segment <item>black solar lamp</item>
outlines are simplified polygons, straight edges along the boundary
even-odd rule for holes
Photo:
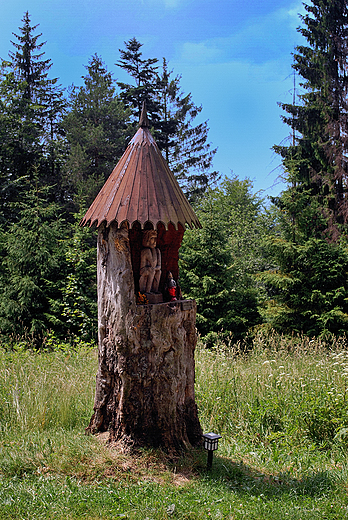
[[[218,442],[221,437],[221,435],[211,432],[209,433],[203,434],[203,437],[204,447],[208,452],[207,469],[211,469],[212,467],[213,456],[213,452],[217,450],[218,448]]]

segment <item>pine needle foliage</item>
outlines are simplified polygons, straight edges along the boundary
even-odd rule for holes
[[[276,203],[285,212],[292,223],[293,233],[318,238],[324,236],[335,242],[343,231],[347,220],[347,154],[348,148],[347,119],[348,110],[347,99],[348,79],[347,75],[348,57],[347,39],[348,35],[348,6],[346,0],[313,0],[311,4],[304,4],[307,14],[301,17],[303,25],[298,29],[307,41],[308,45],[301,45],[295,48],[293,67],[299,77],[302,90],[293,104],[280,104],[287,114],[282,118],[290,127],[292,131],[290,146],[275,146],[274,149],[281,155],[289,187]]]
[[[279,238],[269,242],[270,253],[279,268],[264,272],[259,276],[265,284],[269,297],[263,311],[264,318],[275,330],[289,334],[303,332],[310,336],[343,335],[347,332],[348,320],[348,293],[347,284],[348,262],[348,252],[346,247],[328,243],[322,239],[311,238],[303,244],[298,244]]]
[[[61,245],[65,237],[66,230],[64,221],[60,215],[59,207],[55,203],[47,201],[46,189],[38,187],[38,181],[31,183],[28,179],[27,184],[28,191],[22,202],[18,203],[20,217],[18,222],[12,223],[2,237],[2,244],[3,254],[2,263],[0,307],[0,329],[3,333],[21,335],[28,334],[37,339],[56,322],[52,308],[51,302],[60,298],[59,281],[64,275],[65,261]]]
[[[86,67],[88,73],[83,77],[84,83],[81,87],[71,87],[69,95],[69,111],[63,121],[69,153],[65,166],[65,184],[75,203],[74,210],[80,211],[79,203],[83,200],[83,205],[88,207],[92,202],[119,160],[126,147],[130,129],[127,120],[129,114],[116,93],[116,83],[99,55],[94,54]]]
[[[211,332],[216,333],[223,330],[226,335],[232,334],[236,338],[241,338],[250,329],[260,322],[258,307],[259,294],[255,273],[264,267],[263,242],[268,233],[271,218],[267,213],[259,196],[251,193],[252,183],[247,179],[240,181],[235,177],[231,179],[226,178],[219,187],[209,190],[195,207],[203,229],[186,231],[180,251],[180,283],[185,295],[192,297],[197,301],[198,309],[197,323],[199,332],[204,336]]]
[[[120,59],[116,64],[131,76],[133,83],[118,82],[121,91],[120,97],[131,111],[134,130],[138,124],[143,102],[145,101],[151,128],[159,147],[187,197],[192,201],[198,198],[219,179],[218,172],[213,171],[213,159],[217,149],[213,149],[208,140],[208,121],[196,124],[196,118],[202,112],[202,107],[196,105],[193,101],[191,93],[184,95],[180,83],[181,79],[180,75],[174,75],[169,68],[167,60],[163,57],[162,66],[158,66],[158,58],[144,58],[141,49],[143,45],[134,37],[125,43],[125,49],[120,49]]]

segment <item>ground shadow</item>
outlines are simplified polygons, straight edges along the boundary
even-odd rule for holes
[[[207,457],[206,453],[197,451],[195,455],[197,476],[214,484],[217,480],[228,489],[237,493],[258,496],[270,497],[280,496],[284,494],[290,495],[317,497],[323,495],[337,486],[337,477],[333,472],[327,471],[320,471],[308,473],[299,478],[294,478],[294,476],[287,472],[279,473],[275,474],[263,472],[243,463],[243,461],[235,462],[228,458],[216,455],[214,457],[212,469],[208,470],[206,466]]]
[[[115,461],[113,467],[115,472],[115,466],[124,471],[139,475],[150,473],[148,477],[153,480],[160,481],[160,475],[168,470],[173,476],[173,484],[179,484],[186,483],[193,479],[201,479],[215,487],[217,483],[223,486],[228,490],[240,494],[266,497],[270,498],[285,495],[319,497],[333,490],[337,486],[339,478],[334,471],[315,471],[296,478],[290,472],[274,473],[260,470],[244,463],[243,461],[237,462],[222,456],[215,452],[211,471],[207,469],[207,453],[202,447],[190,449],[179,454],[175,452],[171,454],[160,449],[142,449],[134,450],[132,454],[123,455],[124,460]],[[111,452],[119,453],[118,446],[113,446]],[[100,435],[105,443],[106,438]]]

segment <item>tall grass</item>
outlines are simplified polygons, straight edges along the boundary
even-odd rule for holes
[[[291,470],[302,471],[309,468],[313,460],[311,453],[331,467],[333,460],[342,465],[348,445],[348,355],[346,339],[341,338],[328,342],[299,336],[291,339],[274,334],[266,335],[260,334],[255,338],[251,349],[246,354],[242,344],[232,345],[228,348],[222,345],[212,350],[198,349],[196,360],[196,393],[201,412],[201,421],[206,430],[217,430],[225,439],[224,447],[229,456],[239,454],[254,463],[266,463],[269,470]]]
[[[260,333],[246,352],[245,345],[218,343],[210,350],[199,343],[196,353],[196,398],[203,430],[220,433],[222,438],[210,473],[205,470],[206,454],[198,450],[183,454],[181,459],[168,462],[163,453],[144,450],[133,456],[124,455],[116,449],[111,449],[99,438],[83,435],[93,409],[97,355],[94,349],[82,347],[72,349],[51,344],[52,352],[33,352],[20,345],[10,351],[0,350],[0,518],[74,518],[103,519],[120,518],[158,520],[173,518],[188,519],[286,519],[347,518],[348,508],[347,486],[348,416],[347,378],[348,374],[348,353],[345,339],[317,340],[301,337],[286,338],[272,333],[267,335]]]
[[[3,368],[0,375],[0,428],[3,432],[10,429],[19,432],[36,431],[41,432],[57,428],[72,429],[76,427],[81,427],[87,422],[93,397],[96,368],[96,355],[88,349],[84,349],[72,351],[58,350],[54,352],[34,353],[22,347],[10,352],[0,351],[0,363]]]
[[[37,353],[26,349],[21,343],[11,351],[0,350],[0,435],[0,472],[6,475],[20,475],[32,472],[40,471],[55,459],[59,466],[70,460],[74,464],[72,453],[79,447],[83,452],[84,438],[82,443],[75,442],[77,437],[81,437],[89,421],[93,405],[97,359],[96,352],[90,348],[82,348],[69,351],[65,348],[57,348],[52,352]]]

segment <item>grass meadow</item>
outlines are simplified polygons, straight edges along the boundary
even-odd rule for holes
[[[222,438],[210,472],[206,470],[206,453],[202,450],[192,450],[173,460],[159,450],[141,450],[130,456],[108,446],[105,435],[84,436],[92,412],[97,361],[96,350],[88,345],[56,345],[53,340],[48,351],[35,353],[19,343],[10,350],[0,348],[0,519],[118,519],[155,520],[176,519],[273,520],[348,519],[348,474],[347,467],[348,433],[348,351],[345,339],[325,341],[300,337],[286,338],[271,333],[259,334],[247,353],[240,344],[217,344],[209,351],[199,342],[196,353],[196,398],[203,430],[220,433]]]

